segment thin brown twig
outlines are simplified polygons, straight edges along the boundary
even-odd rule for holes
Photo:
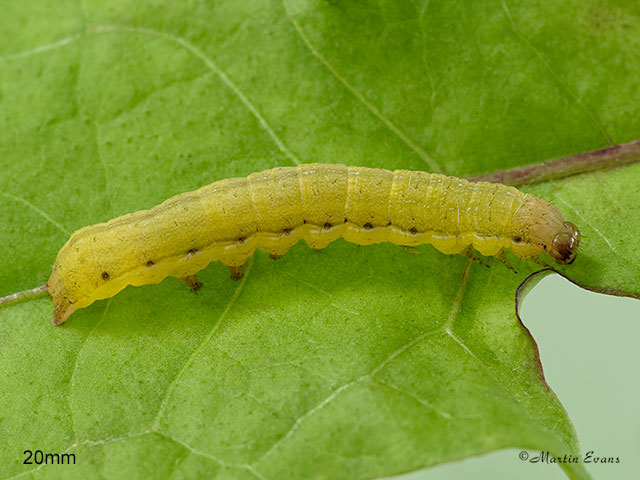
[[[45,284],[35,288],[15,293],[4,297],[0,297],[0,308],[3,307],[44,296],[48,293],[46,282]]]
[[[532,165],[471,176],[467,180],[474,181],[485,181],[516,186],[535,183],[567,177],[582,173],[619,167],[640,161],[640,139],[630,142],[616,145],[593,151],[552,160]]]

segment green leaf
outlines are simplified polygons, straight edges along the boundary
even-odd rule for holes
[[[638,45],[640,12],[636,3],[559,1],[544,6],[503,2],[357,2],[292,0],[239,2],[24,2],[5,4],[0,33],[0,295],[32,288],[46,281],[57,252],[73,230],[132,211],[150,207],[175,194],[222,179],[276,166],[316,162],[436,171],[467,177],[630,141],[637,135],[640,104],[634,101],[640,60],[629,45]],[[75,313],[63,328],[51,328],[52,301],[45,297],[0,309],[0,475],[78,478],[376,478],[509,447],[549,450],[552,455],[581,454],[575,432],[558,399],[544,381],[535,343],[514,312],[514,291],[537,265],[512,258],[517,276],[492,258],[488,268],[425,246],[413,255],[390,244],[361,247],[339,240],[318,254],[301,244],[275,263],[259,250],[241,282],[230,282],[226,268],[214,263],[199,274],[204,286],[196,296],[172,278],[158,285],[130,289]],[[584,234],[577,261],[559,271],[589,289],[639,297],[638,209],[640,166],[542,182],[524,189],[553,202]],[[74,467],[23,465],[25,449],[76,454]],[[589,477],[582,464],[562,464],[571,478]]]

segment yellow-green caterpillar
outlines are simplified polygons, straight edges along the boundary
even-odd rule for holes
[[[306,164],[295,167],[280,167],[238,178],[218,181],[194,191],[174,196],[154,208],[129,214],[76,231],[58,253],[47,288],[54,301],[53,323],[60,326],[76,310],[87,306],[97,300],[112,297],[127,286],[158,283],[169,275],[182,279],[194,290],[200,286],[195,274],[216,259],[229,267],[234,278],[242,276],[242,266],[258,247],[262,247],[275,259],[302,238],[314,249],[321,249],[340,237],[360,245],[387,242],[407,246],[429,243],[445,254],[464,253],[470,245],[484,255],[498,256],[508,247],[517,257],[528,258],[547,252],[558,263],[571,263],[576,256],[580,238],[577,228],[563,218],[556,208],[546,201],[503,184],[467,181],[459,178],[417,171],[376,169],[335,164]]]

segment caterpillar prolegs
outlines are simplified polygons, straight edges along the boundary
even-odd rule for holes
[[[498,256],[508,247],[517,257],[528,258],[547,252],[558,263],[571,263],[576,256],[580,237],[576,226],[565,221],[556,208],[546,201],[503,184],[467,181],[459,178],[417,171],[376,169],[335,164],[306,164],[295,167],[280,167],[238,178],[220,180],[197,190],[172,197],[154,208],[129,214],[76,231],[58,253],[47,288],[54,301],[53,324],[60,325],[76,310],[87,306],[97,300],[112,297],[127,286],[158,283],[170,275],[182,279],[194,290],[200,286],[195,274],[213,261],[218,260],[229,267],[233,277],[241,276],[241,267],[259,246],[275,258],[285,253],[302,238],[314,249],[321,249],[340,237],[359,246],[388,241],[405,247],[429,243],[445,254],[463,253],[470,245],[484,255]]]

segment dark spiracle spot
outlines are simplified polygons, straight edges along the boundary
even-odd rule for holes
[[[324,224],[324,229],[331,229],[333,225],[330,223],[328,222]]]
[[[374,226],[370,223],[368,222],[364,224],[363,227],[368,230],[368,229],[372,229],[373,227]]]
[[[291,233],[291,229],[287,228],[283,230],[283,235],[285,235],[285,236],[290,234]]]
[[[522,239],[520,236],[516,236],[515,238],[514,236],[514,242],[519,243],[523,240]]]
[[[154,265],[154,261],[150,260],[145,264],[149,267]]]
[[[414,235],[418,233],[418,231],[416,227],[411,227],[413,228],[410,228],[409,232]]]
[[[103,272],[102,275],[101,274],[103,280],[108,280],[110,277],[108,273],[107,272]]]
[[[193,248],[194,249],[190,249],[187,253],[190,255],[194,255],[199,252],[198,251],[197,249]]]
[[[245,237],[239,237],[237,241],[239,241],[237,242],[241,244],[243,243],[247,240],[246,239]]]
[[[547,248],[546,244],[543,244],[542,246],[545,251]]]
[[[306,224],[307,223],[305,218],[304,220],[303,218],[303,224]]]

